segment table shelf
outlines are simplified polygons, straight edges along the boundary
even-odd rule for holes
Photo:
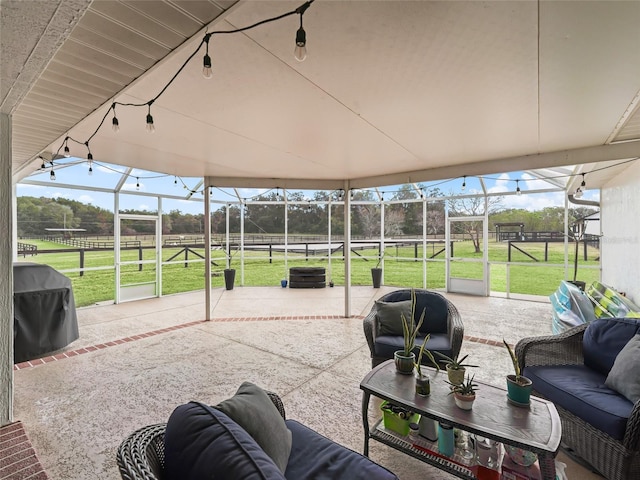
[[[380,442],[442,470],[467,480],[477,480],[471,466],[468,467],[457,462],[436,452],[437,448],[437,442],[432,442],[422,437],[415,445],[422,446],[422,448],[417,448],[408,436],[403,436],[385,429],[380,419],[374,426],[369,433],[370,438]]]

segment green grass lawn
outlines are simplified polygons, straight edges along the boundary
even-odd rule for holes
[[[61,248],[59,252],[28,257],[19,260],[47,264],[62,272],[72,280],[76,305],[84,306],[115,299],[114,251],[86,251],[84,257],[84,268],[99,268],[82,274],[70,270],[80,268],[80,253]],[[344,285],[344,263],[338,254],[332,257],[330,268],[328,258],[319,255],[306,260],[303,255],[289,253],[287,264],[282,253],[274,253],[270,259],[267,252],[246,251],[244,261],[244,286],[280,286],[280,280],[287,277],[287,267],[320,266],[327,268],[327,281],[332,280],[336,286]],[[551,266],[552,263],[564,265],[564,244],[549,244],[548,262],[540,261],[536,262],[524,254],[512,250],[512,261],[520,264],[509,264],[510,292],[546,296],[551,294],[565,277],[563,266]],[[405,287],[423,287],[422,245],[416,249],[412,247],[387,247],[384,256],[384,284]],[[204,263],[193,253],[189,253],[187,264],[183,253],[170,264],[164,264],[162,270],[162,295],[198,290],[204,288]],[[156,276],[155,264],[138,264],[139,250],[123,250],[121,254],[121,285],[146,283],[154,281]],[[489,243],[490,275],[491,290],[505,292],[507,284],[507,265],[503,262],[507,262],[507,243]],[[351,285],[371,285],[371,268],[377,265],[377,249],[361,250],[351,258]],[[427,261],[427,288],[445,288],[445,257],[441,254],[434,259]],[[598,250],[588,249],[588,262],[580,258],[578,278],[588,284],[599,279]],[[452,263],[452,274],[464,278],[482,278],[482,263],[466,261]],[[220,250],[212,252],[212,287],[224,287],[223,270],[226,266],[223,254]],[[454,250],[455,256],[473,260],[481,260],[483,255],[475,253],[472,242],[455,242]],[[540,260],[544,260],[544,244],[518,244],[527,252]],[[241,285],[240,254],[235,253],[232,266],[237,269],[235,285]],[[164,263],[183,249],[174,247],[161,250]],[[38,250],[60,248],[56,243],[28,241],[38,245]],[[143,260],[154,260],[155,250],[143,250]],[[573,245],[569,244],[569,278],[572,274]],[[441,247],[429,245],[427,251],[428,258]],[[193,249],[200,255],[204,256],[204,249]],[[137,262],[131,266],[125,262]]]

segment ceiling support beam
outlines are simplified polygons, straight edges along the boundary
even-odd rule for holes
[[[586,164],[608,161],[625,160],[640,157],[640,141],[628,142],[544,153],[503,158],[399,173],[351,179],[350,184],[352,189],[368,188],[433,181],[469,176],[477,176],[516,171],[525,171],[534,169]],[[255,178],[217,177],[215,179],[215,187],[267,188],[277,187],[292,189],[338,190],[344,186],[344,179],[283,179],[275,178],[263,179]]]

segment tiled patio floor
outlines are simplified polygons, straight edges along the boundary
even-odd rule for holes
[[[204,291],[122,304],[78,309],[81,338],[44,361],[18,365],[15,371],[15,419],[21,421],[50,479],[119,479],[114,451],[125,436],[141,426],[166,421],[175,406],[194,399],[214,404],[232,395],[245,379],[281,394],[289,418],[297,419],[332,439],[355,450],[362,451],[363,435],[360,413],[361,393],[358,385],[371,366],[362,328],[362,317],[368,313],[374,299],[393,289],[359,287],[352,289],[351,318],[344,318],[344,291],[339,288],[301,290],[245,287],[229,291],[213,290],[213,322],[204,322]],[[513,343],[522,337],[550,333],[550,307],[549,303],[445,294],[460,309],[465,326],[463,353],[479,365],[475,378],[501,386],[511,366],[501,338]],[[392,470],[402,479],[450,479],[448,475],[375,442],[371,446],[370,457]],[[559,459],[569,465],[569,479],[587,480],[600,478],[579,466],[561,453]]]

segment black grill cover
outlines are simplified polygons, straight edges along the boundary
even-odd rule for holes
[[[79,337],[76,312],[71,282],[69,278],[58,272],[50,266],[26,262],[13,264],[14,285],[14,362],[18,363],[40,357],[47,353],[63,348]]]

